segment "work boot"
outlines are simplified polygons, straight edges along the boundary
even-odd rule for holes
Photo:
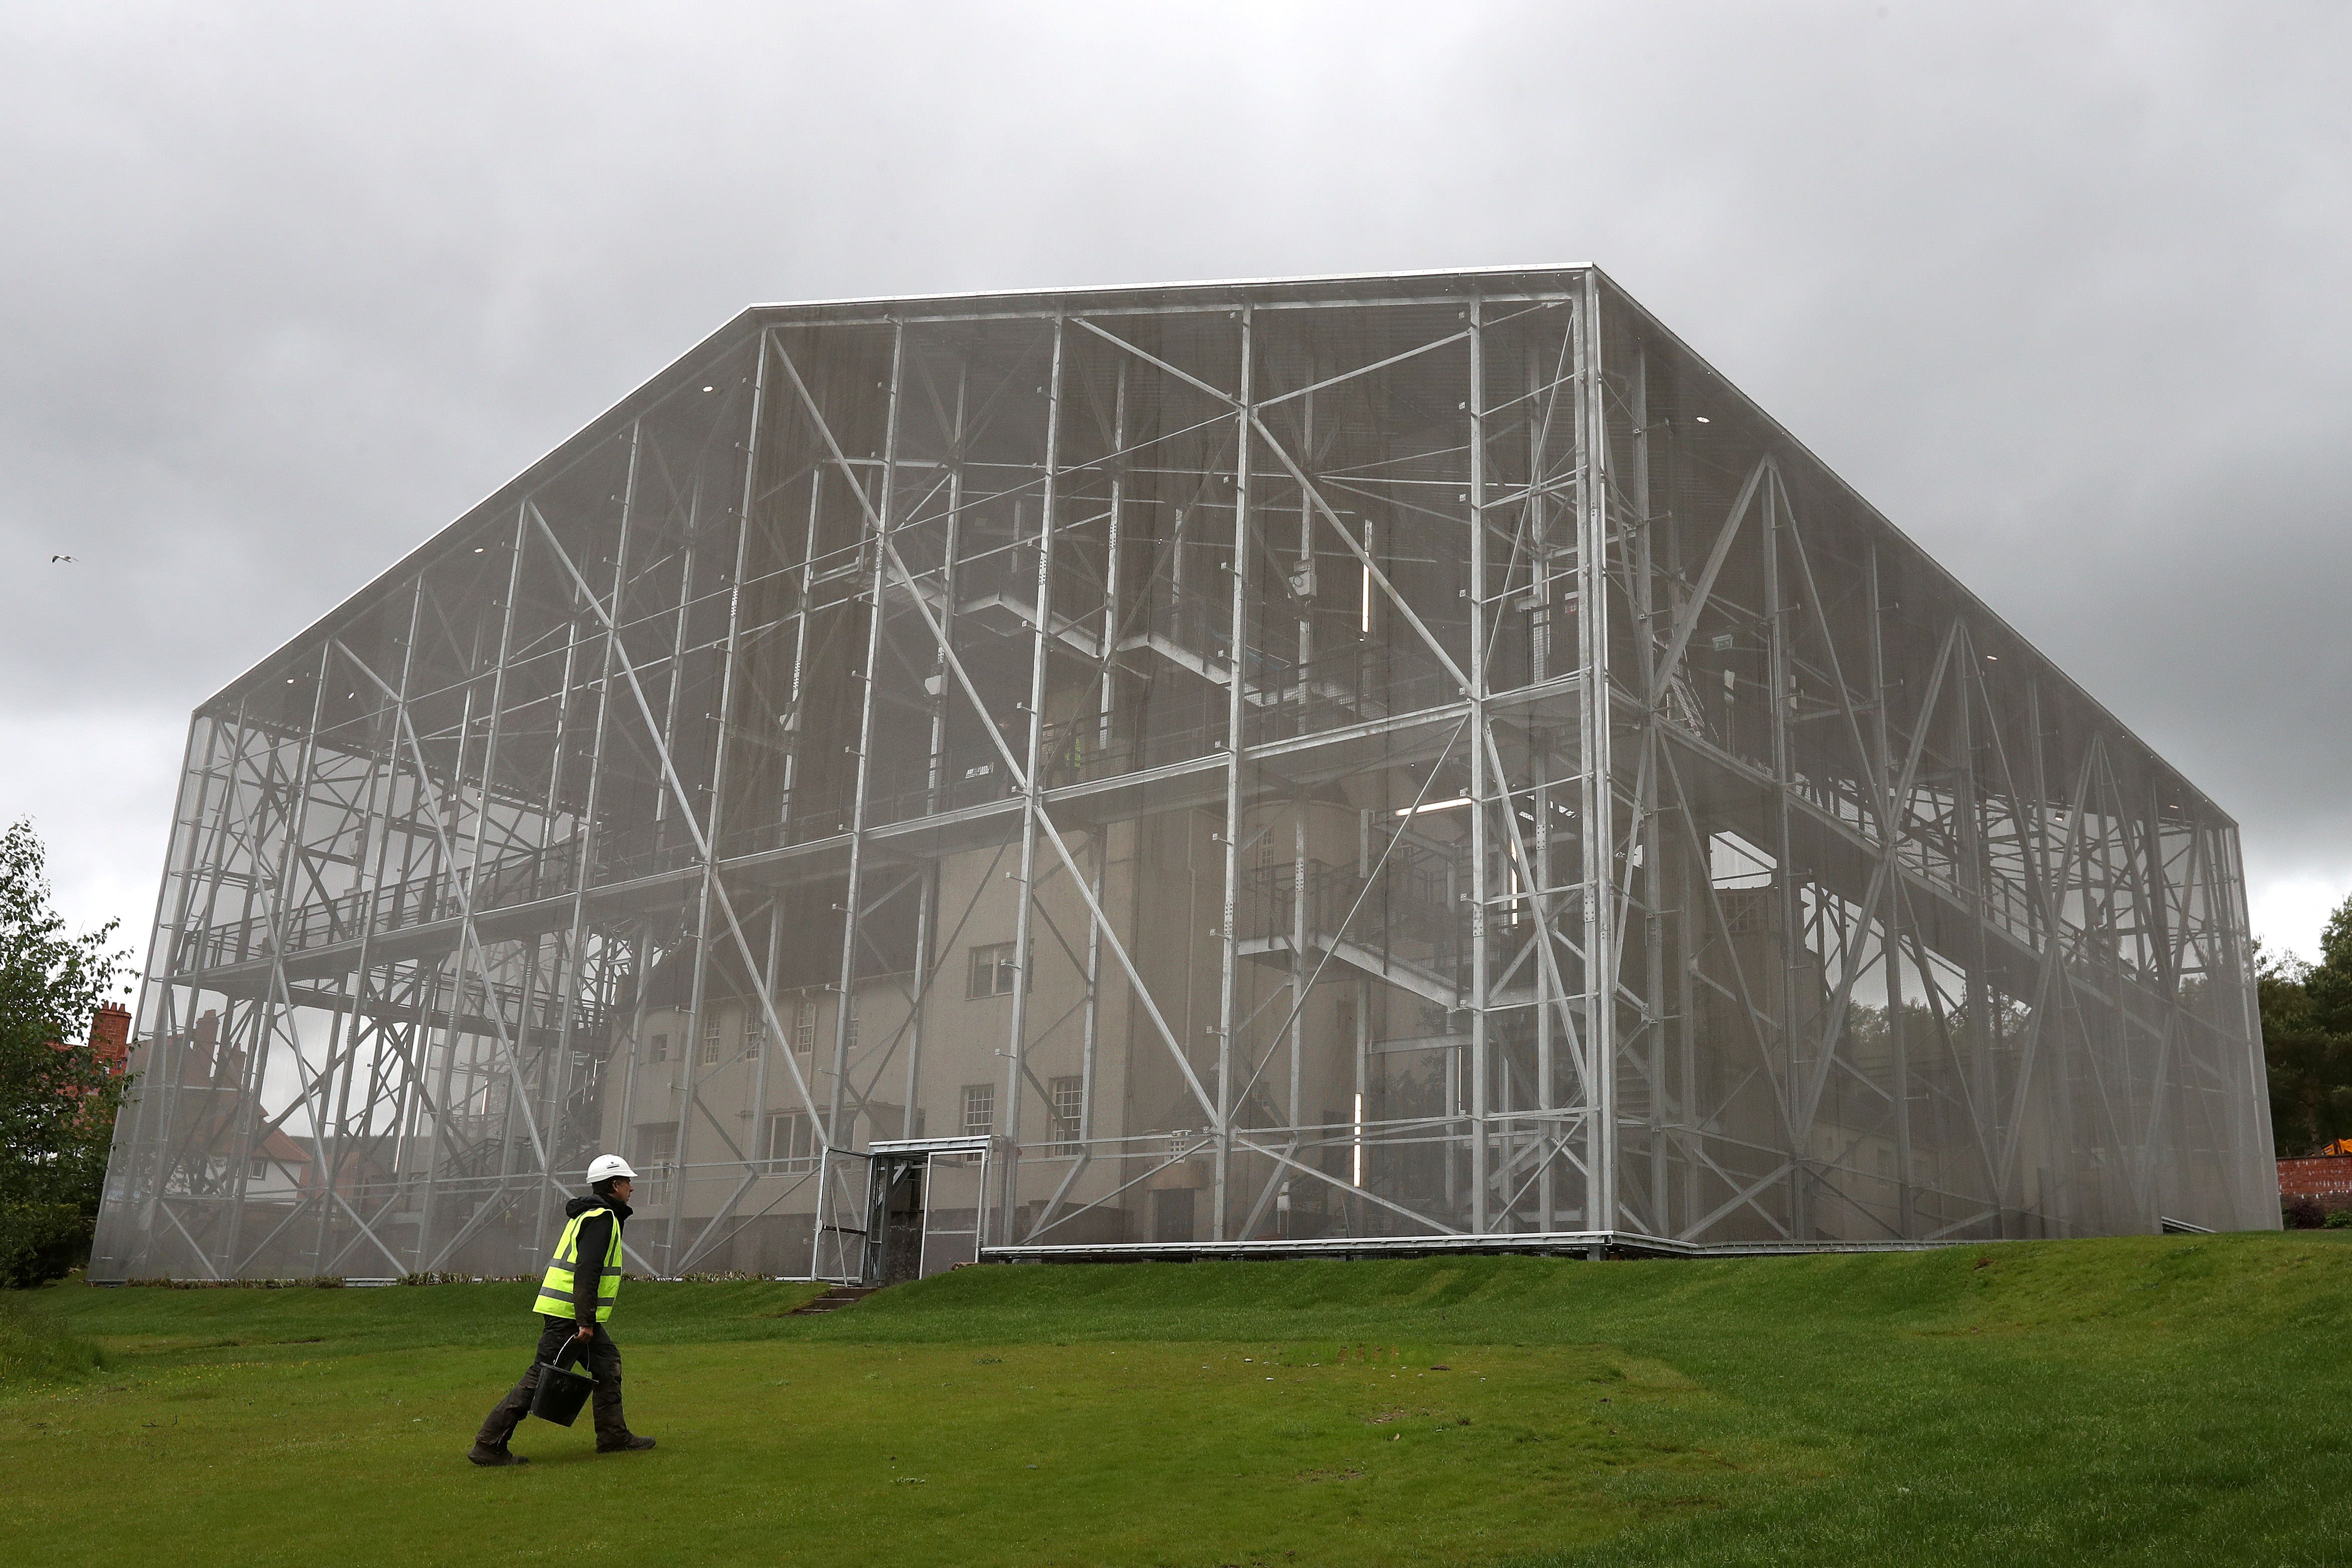
[[[493,1446],[477,1441],[467,1455],[472,1463],[485,1467],[509,1467],[524,1465],[530,1462],[526,1457],[514,1454],[504,1445]]]
[[[599,1439],[595,1450],[600,1454],[646,1450],[656,1447],[656,1440],[649,1436],[629,1435],[615,1440]]]

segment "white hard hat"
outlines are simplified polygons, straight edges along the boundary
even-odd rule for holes
[[[635,1180],[637,1174],[619,1155],[605,1154],[598,1157],[590,1163],[586,1173],[588,1183],[592,1185],[610,1178],[619,1177]]]

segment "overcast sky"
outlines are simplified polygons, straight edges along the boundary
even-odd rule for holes
[[[82,5],[0,0],[0,818],[36,817],[69,915],[146,938],[189,710],[749,302],[848,295],[1577,260],[1598,262],[2240,820],[2258,933],[2302,952],[2352,882],[2352,8],[2340,5]]]

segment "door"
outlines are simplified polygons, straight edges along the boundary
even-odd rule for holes
[[[945,1271],[960,1264],[977,1261],[986,1226],[989,1160],[985,1150],[972,1152],[935,1153],[929,1157],[929,1180],[922,1227],[920,1272],[925,1277]]]
[[[862,1152],[825,1147],[819,1158],[812,1278],[848,1284],[866,1283],[873,1156]]]
[[[877,1153],[871,1159],[872,1184],[865,1283],[886,1287],[921,1277],[926,1212],[925,1198],[929,1183],[930,1156],[927,1153]]]

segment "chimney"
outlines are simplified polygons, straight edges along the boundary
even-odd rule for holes
[[[123,1070],[128,1056],[131,1016],[127,1008],[119,1004],[108,1003],[100,1005],[93,1015],[89,1030],[89,1045],[95,1054],[109,1064],[111,1070],[118,1073]]]

